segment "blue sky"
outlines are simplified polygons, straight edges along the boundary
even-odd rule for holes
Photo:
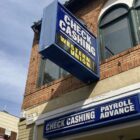
[[[32,45],[33,37],[33,32],[31,28],[30,28],[34,21],[37,21],[41,19],[43,13],[43,8],[51,2],[53,0],[0,0],[0,54],[0,67],[1,65],[0,72],[0,110],[6,109],[9,113],[14,115],[19,116],[25,87],[27,75],[31,49]],[[61,0],[62,3],[65,0]]]

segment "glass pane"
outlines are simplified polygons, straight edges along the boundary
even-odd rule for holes
[[[69,74],[68,72],[67,72],[63,69],[58,66],[49,60],[47,58],[45,65],[44,75],[42,76],[44,76],[43,79],[43,84],[49,83],[60,78],[65,76]]]
[[[116,19],[125,14],[129,11],[123,7],[119,7],[121,8],[118,8],[110,12],[108,12],[105,16],[105,18],[104,16],[101,22],[100,26],[102,26],[114,20],[115,19]]]
[[[65,76],[69,75],[69,72],[68,72],[61,68],[60,71],[61,77],[65,77]]]
[[[116,22],[114,22],[111,24],[102,28],[102,34],[104,42],[104,43],[106,50],[106,58],[110,57],[112,55],[117,54],[131,47],[132,46],[132,42],[130,33],[130,29],[129,25],[128,20],[127,18],[123,18]]]
[[[138,21],[137,19],[138,28],[137,33],[139,37],[140,40],[140,7],[138,8],[137,9],[137,15],[138,19],[137,17]]]
[[[135,0],[135,8],[140,7],[140,0]]]
[[[59,79],[60,75],[60,70],[58,66],[50,61],[51,60],[46,60],[45,69],[44,74],[44,78],[43,83],[45,83],[43,84],[48,83],[57,79]]]

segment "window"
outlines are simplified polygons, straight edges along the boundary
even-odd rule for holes
[[[108,58],[125,50],[132,47],[133,45],[132,32],[129,15],[129,11],[127,7],[126,9],[126,6],[120,5],[115,5],[117,6],[113,7],[106,12],[102,17],[100,21],[99,28],[100,37],[101,51],[101,58],[102,60]]]
[[[136,35],[137,39],[138,44],[137,42],[138,45],[140,42],[140,0],[135,0],[134,2],[135,16],[134,17],[135,21],[135,25],[136,29],[135,30],[137,37]]]
[[[69,74],[69,73],[55,64],[49,60],[47,59],[48,60],[43,60],[42,58],[40,65],[40,70],[38,82],[38,86],[40,86],[46,84],[47,84],[62,77],[64,77]]]
[[[140,6],[140,0],[135,0],[134,3],[135,1],[134,6],[135,8],[139,8]]]

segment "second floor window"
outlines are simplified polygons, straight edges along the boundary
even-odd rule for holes
[[[101,19],[99,26],[100,33],[101,53],[101,58],[102,60],[108,58],[125,50],[132,47],[133,45],[132,34],[130,21],[129,14],[129,10],[124,6],[121,5],[113,7],[106,12]]]
[[[51,82],[61,78],[64,77],[69,74],[69,73],[55,64],[49,60],[47,59],[48,60],[43,60],[42,58],[40,66],[40,71],[38,85],[39,86],[50,83]]]

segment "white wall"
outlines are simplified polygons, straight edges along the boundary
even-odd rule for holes
[[[4,112],[0,112],[0,127],[3,128],[7,129],[11,131],[18,132],[18,126],[19,118],[16,117]]]

